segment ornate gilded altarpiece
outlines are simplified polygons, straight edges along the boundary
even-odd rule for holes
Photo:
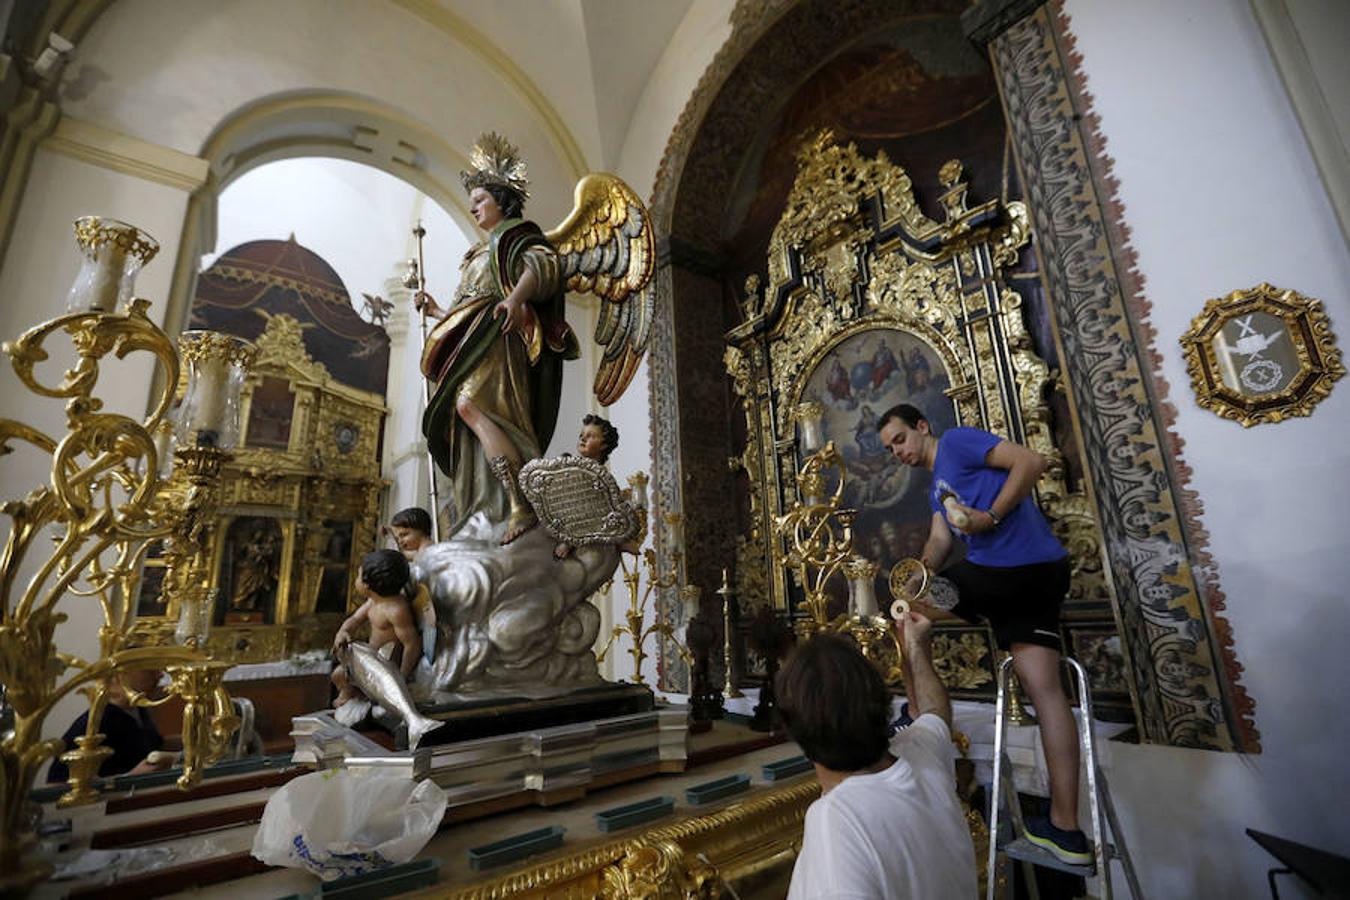
[[[1242,685],[1217,570],[1178,438],[1141,280],[1137,275],[1107,154],[1079,69],[1064,4],[1031,1],[989,5],[997,14],[966,29],[969,38],[986,49],[1027,209],[1086,475],[1103,539],[1106,578],[1115,595],[1120,630],[1072,633],[1070,651],[1080,658],[1103,657],[1094,680],[1131,682],[1143,738],[1165,744],[1221,750],[1260,750],[1251,700]],[[727,486],[723,478],[692,476],[713,465],[729,437],[699,419],[698,410],[723,406],[721,386],[713,382],[723,317],[709,308],[725,288],[717,279],[721,267],[707,236],[717,234],[727,195],[762,124],[786,85],[837,54],[839,47],[905,16],[941,14],[970,18],[975,7],[963,0],[739,0],[730,16],[731,34],[704,73],[670,136],[648,204],[654,221],[669,240],[658,248],[650,355],[654,494],[693,523],[686,560],[703,582],[712,583],[718,566],[731,565],[735,517],[725,515]],[[685,675],[669,649],[662,647],[663,686],[678,691]],[[661,598],[660,615],[670,619],[680,608],[674,595]]]
[[[241,395],[241,422],[245,423],[234,459],[223,469],[220,507],[212,534],[215,599],[208,645],[219,657],[242,663],[282,659],[301,651],[326,648],[349,607],[359,558],[375,546],[380,492],[386,486],[379,473],[379,444],[386,408],[381,396],[342,384],[309,355],[304,343],[302,323],[288,314],[269,315],[264,330],[256,340],[259,355]],[[169,642],[181,611],[161,604],[158,561],[151,555],[143,575],[138,602],[138,632],[155,643]]]
[[[794,611],[802,593],[775,560],[773,521],[797,500],[794,475],[800,463],[793,412],[804,401],[823,405],[825,438],[841,448],[848,471],[843,505],[857,510],[854,551],[880,564],[879,592],[891,564],[920,552],[929,527],[929,473],[898,465],[882,447],[876,431],[881,412],[901,401],[920,407],[938,431],[958,425],[976,426],[1028,445],[1051,461],[1035,495],[1073,559],[1073,582],[1065,613],[1066,644],[1118,639],[1109,590],[1103,576],[1101,540],[1089,497],[1068,487],[1064,454],[1054,442],[1047,399],[1054,375],[1032,347],[1019,296],[1002,277],[1030,240],[1025,206],[989,201],[970,206],[962,165],[954,159],[941,169],[943,222],[930,219],[919,209],[908,173],[882,155],[870,160],[824,131],[802,146],[793,190],[771,239],[766,286],[751,278],[744,301],[744,322],[729,334],[725,361],[746,418],[746,448],[738,462],[747,474],[751,526],[738,545],[736,569],[742,602]],[[938,624],[937,657],[949,687],[959,696],[991,698],[996,649],[989,629],[949,616]],[[1093,673],[1102,706],[1133,719],[1128,684],[1118,663]],[[838,612],[845,607],[843,578],[835,589]],[[1088,664],[1108,662],[1110,655],[1098,653]]]

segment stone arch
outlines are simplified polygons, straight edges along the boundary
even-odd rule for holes
[[[444,208],[467,236],[476,230],[458,183],[457,173],[469,165],[466,157],[423,123],[382,101],[344,92],[308,91],[285,93],[256,100],[227,117],[207,138],[200,154],[210,165],[207,180],[189,197],[165,321],[166,329],[176,331],[185,319],[200,257],[214,248],[218,197],[233,180],[253,169],[271,162],[307,156],[339,158],[369,165],[410,184]]]
[[[0,256],[9,230],[14,225],[36,145],[63,114],[181,152],[196,153],[216,117],[228,121],[251,107],[315,87],[387,97],[401,109],[426,121],[441,122],[447,107],[459,113],[444,120],[464,127],[435,129],[447,139],[466,145],[473,140],[465,111],[492,109],[491,124],[515,136],[538,166],[575,180],[590,170],[576,136],[549,97],[502,47],[500,34],[490,34],[442,4],[395,0],[356,6],[331,26],[340,45],[361,48],[344,67],[331,65],[335,55],[313,41],[296,43],[282,66],[239,68],[225,61],[234,46],[276,47],[287,29],[302,29],[307,16],[328,17],[320,0],[297,0],[279,7],[252,0],[226,17],[195,15],[184,6],[129,5],[59,0],[22,30],[35,54],[56,31],[77,43],[68,63],[82,67],[64,88],[59,68],[39,86],[24,90],[16,155],[8,140],[0,153],[11,180],[0,198]],[[147,33],[171,29],[173,53],[140,53]],[[130,86],[124,91],[95,90],[92,86],[112,77]],[[302,143],[274,148],[280,158],[305,152]],[[318,134],[321,155],[338,155],[328,135]],[[177,265],[173,295],[180,298],[186,281]],[[240,77],[209,80],[236,70]],[[168,89],[155,90],[160,77]],[[448,94],[440,85],[455,85]]]

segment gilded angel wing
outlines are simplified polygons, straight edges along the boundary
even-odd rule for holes
[[[604,349],[593,390],[602,405],[610,405],[622,395],[643,359],[650,331],[652,300],[648,288],[654,265],[654,240],[648,212],[638,196],[621,179],[606,173],[590,173],[576,185],[573,211],[564,222],[546,235],[561,257],[568,290],[596,294],[602,303],[595,339]]]

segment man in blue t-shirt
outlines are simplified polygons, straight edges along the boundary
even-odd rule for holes
[[[936,437],[921,410],[904,403],[884,412],[878,430],[885,449],[904,464],[932,471],[929,501],[934,514],[921,560],[930,573],[939,571],[955,585],[961,599],[953,612],[971,622],[982,616],[988,619],[1000,648],[1011,652],[1016,672],[1038,715],[1051,789],[1050,815],[1026,819],[1027,838],[1069,864],[1091,864],[1093,856],[1077,821],[1079,765],[1077,728],[1060,680],[1059,609],[1069,589],[1070,568],[1066,553],[1030,494],[1048,463],[1035,451],[976,428],[956,427]],[[965,559],[948,566],[955,531],[968,547]]]

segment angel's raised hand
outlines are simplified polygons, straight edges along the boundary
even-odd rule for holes
[[[424,312],[428,315],[434,318],[438,318],[442,317],[442,310],[431,295],[423,291],[419,291],[414,294],[413,299],[414,308],[419,312]]]

